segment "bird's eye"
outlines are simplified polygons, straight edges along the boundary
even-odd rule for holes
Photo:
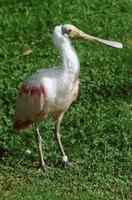
[[[68,29],[62,26],[61,28],[62,30],[62,34],[70,34],[72,31],[72,29]]]
[[[66,32],[71,33],[72,31],[72,29],[68,29],[68,31]]]

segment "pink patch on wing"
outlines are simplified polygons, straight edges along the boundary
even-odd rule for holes
[[[24,94],[28,94],[28,93],[30,89],[31,88],[27,85],[23,85],[20,90],[20,96],[22,96]]]
[[[20,96],[21,96],[29,94],[32,96],[36,95],[41,96],[41,94],[46,94],[46,92],[44,86],[40,85],[41,86],[32,86],[25,84],[27,85],[23,85],[20,90]]]

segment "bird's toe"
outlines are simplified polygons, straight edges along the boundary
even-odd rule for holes
[[[40,166],[39,169],[40,172],[47,172],[49,170],[53,169],[53,168],[46,165],[42,166]]]
[[[64,162],[63,160],[62,165],[66,170],[66,168],[70,168],[73,167],[73,162],[68,162],[70,161]]]

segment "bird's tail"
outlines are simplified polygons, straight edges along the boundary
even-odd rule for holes
[[[19,121],[13,121],[13,129],[17,131],[19,131],[27,129],[32,123],[30,120],[23,121],[17,120]]]
[[[23,130],[29,127],[32,123],[32,122],[27,115],[25,107],[23,101],[23,99],[19,97],[17,100],[15,112],[13,120],[13,129],[17,131]]]

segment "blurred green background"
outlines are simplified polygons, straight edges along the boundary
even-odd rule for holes
[[[81,200],[112,199],[122,199],[124,200],[132,198],[132,176],[131,172],[132,162],[132,0],[73,0],[63,1],[59,0],[53,1],[43,0],[0,0],[0,108],[0,193],[1,199],[15,200],[20,199],[25,200],[58,199],[77,199]],[[87,33],[106,39],[116,40],[122,42],[124,46],[123,49],[115,49],[98,44],[84,41],[72,41],[78,53],[81,65],[80,80],[80,93],[78,99],[65,115],[61,126],[62,138],[65,149],[69,158],[74,164],[74,168],[63,170],[58,164],[60,157],[59,151],[53,134],[54,122],[52,119],[40,125],[41,134],[44,140],[44,156],[47,164],[55,167],[54,169],[44,174],[39,173],[36,167],[38,163],[38,156],[33,127],[21,133],[12,131],[12,120],[19,87],[27,76],[39,69],[60,65],[60,57],[52,42],[52,35],[55,25],[71,23]],[[32,56],[22,56],[26,50],[33,50]],[[26,153],[27,149],[31,149],[31,156]]]

